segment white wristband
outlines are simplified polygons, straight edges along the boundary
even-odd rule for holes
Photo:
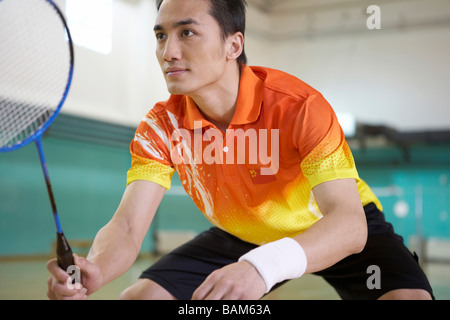
[[[283,281],[292,279],[299,278],[305,273],[307,265],[307,258],[303,249],[298,242],[291,238],[285,238],[259,247],[242,256],[238,261],[247,261],[255,267],[263,279],[267,287],[266,294],[270,291],[274,285]]]

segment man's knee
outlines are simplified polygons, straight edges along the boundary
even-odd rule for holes
[[[170,293],[155,282],[148,279],[139,279],[136,283],[123,291],[120,296],[120,300],[176,300]]]
[[[395,290],[387,293],[380,298],[380,300],[432,300],[431,296],[427,291],[419,289],[401,289],[399,290]]]

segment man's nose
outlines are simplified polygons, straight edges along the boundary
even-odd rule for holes
[[[180,60],[182,56],[181,51],[181,50],[178,39],[175,37],[168,37],[167,41],[165,43],[163,54],[163,58],[164,60],[169,62],[175,60]]]

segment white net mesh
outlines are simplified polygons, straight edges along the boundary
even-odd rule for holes
[[[47,123],[58,110],[65,93],[71,68],[71,52],[65,27],[55,8],[48,2],[44,0],[0,0],[0,150],[6,150],[22,143],[45,127]]]

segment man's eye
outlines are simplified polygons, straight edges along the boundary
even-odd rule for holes
[[[195,34],[191,31],[186,29],[187,30],[183,30],[182,33],[182,37],[189,37]]]
[[[165,35],[162,33],[158,33],[155,35],[157,40],[164,40],[165,39]]]

